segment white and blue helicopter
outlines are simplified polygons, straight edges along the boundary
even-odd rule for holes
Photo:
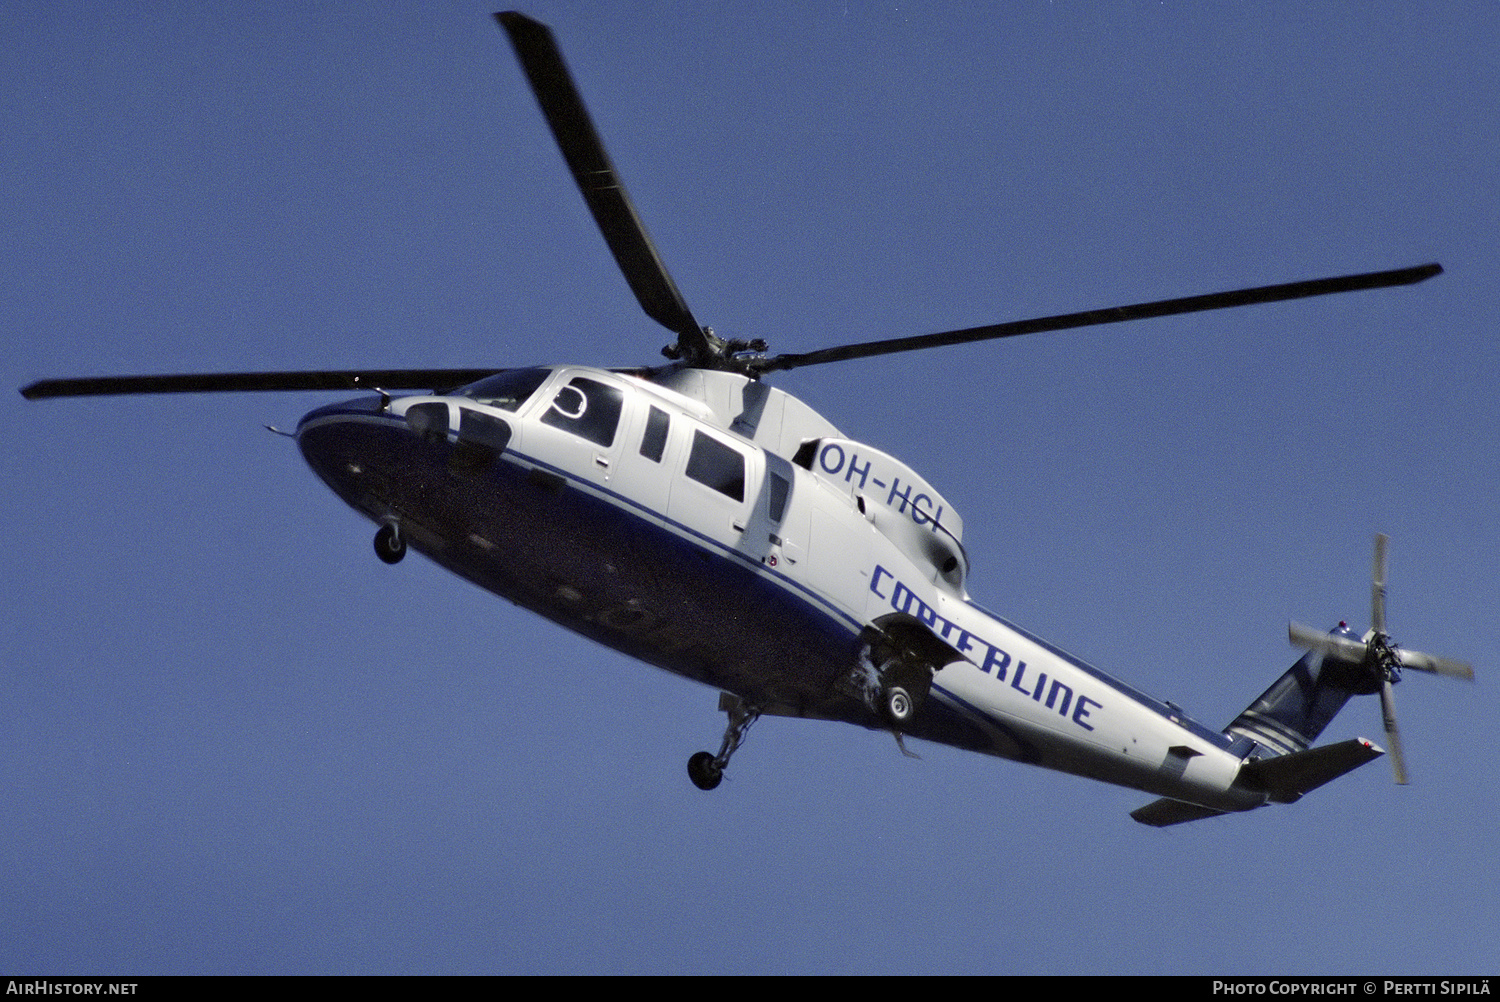
[[[729,722],[717,753],[700,751],[687,762],[692,783],[713,790],[752,724],[764,714],[838,721],[924,739],[1136,789],[1158,797],[1131,816],[1155,827],[1288,802],[1385,753],[1363,738],[1313,748],[1312,744],[1351,695],[1379,693],[1396,782],[1408,780],[1391,695],[1405,668],[1472,680],[1470,665],[1399,648],[1385,630],[1386,537],[1376,539],[1370,629],[1362,635],[1342,624],[1327,633],[1292,623],[1289,639],[1309,651],[1222,731],[1199,724],[1171,703],[1152,699],[971,601],[962,521],[952,503],[907,464],[857,440],[762,377],[779,370],[975,341],[1419,282],[1442,272],[1437,264],[1217,293],[775,356],[762,341],[723,340],[696,320],[659,257],[603,147],[549,29],[519,12],[498,15],[571,172],[617,263],[645,312],[676,335],[663,365],[618,370],[569,365],[515,369],[372,370],[105,377],[38,381],[21,390],[28,399],[109,394],[293,390],[368,391],[307,413],[294,435],[309,465],[335,493],[377,525],[373,548],[385,563],[398,563],[411,548],[487,590],[613,649],[717,689]]]

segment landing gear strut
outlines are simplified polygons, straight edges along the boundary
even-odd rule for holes
[[[748,729],[760,716],[760,710],[747,706],[739,697],[723,691],[720,695],[719,709],[728,714],[728,724],[717,756],[703,750],[691,756],[687,765],[689,777],[695,786],[704,791],[715,789],[720,783],[731,756],[743,741]]]
[[[402,560],[406,552],[406,543],[397,523],[393,522],[386,522],[380,527],[374,538],[374,549],[378,557],[385,563],[394,565]]]

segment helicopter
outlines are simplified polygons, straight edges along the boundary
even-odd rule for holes
[[[298,390],[369,391],[307,413],[293,435],[310,467],[342,500],[375,523],[374,548],[382,562],[397,564],[410,548],[505,599],[612,649],[719,690],[727,724],[717,752],[699,751],[688,760],[689,779],[701,790],[716,788],[751,726],[763,715],[838,721],[940,743],[1129,787],[1160,798],[1132,815],[1144,824],[1167,825],[1294,800],[1384,753],[1363,738],[1314,748],[1318,736],[1351,695],[1379,693],[1396,781],[1408,779],[1390,694],[1404,668],[1472,679],[1468,664],[1400,649],[1385,631],[1385,539],[1377,537],[1370,630],[1290,628],[1289,637],[1309,651],[1225,729],[1203,726],[1172,704],[1145,695],[970,600],[962,520],[951,501],[903,461],[854,438],[764,377],[778,371],[947,345],[1421,282],[1442,272],[1436,264],[1201,295],[797,353],[771,355],[764,341],[721,338],[698,322],[670,276],[605,151],[550,30],[523,14],[498,14],[560,150],[617,264],[645,313],[675,335],[662,364],[608,369],[589,366],[241,373],[43,380],[21,390],[28,399],[105,394]]]

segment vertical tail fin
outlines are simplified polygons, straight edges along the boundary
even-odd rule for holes
[[[1313,650],[1305,655],[1231,723],[1225,733],[1253,741],[1279,754],[1289,754],[1307,749],[1352,696],[1379,691],[1379,682],[1363,666]],[[1358,637],[1341,624],[1333,635],[1359,642]]]

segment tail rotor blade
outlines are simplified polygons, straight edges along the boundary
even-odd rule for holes
[[[1372,574],[1372,600],[1371,627],[1376,633],[1385,634],[1386,612],[1387,553],[1389,538],[1384,534],[1378,534],[1375,538],[1374,560]]]
[[[1288,629],[1290,643],[1294,646],[1332,656],[1340,660],[1357,664],[1363,662],[1368,654],[1368,645],[1347,638],[1321,631],[1297,622],[1290,622]]]
[[[1381,705],[1385,732],[1396,783],[1400,785],[1407,785],[1409,781],[1398,727],[1395,714],[1392,682],[1386,678],[1381,687]]]
[[[1403,649],[1397,652],[1398,661],[1401,667],[1436,674],[1468,681],[1473,681],[1475,677],[1473,667],[1466,662]]]

